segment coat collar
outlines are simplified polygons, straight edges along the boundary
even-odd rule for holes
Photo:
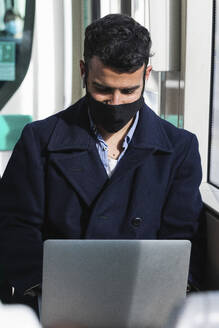
[[[95,140],[91,134],[87,110],[87,104],[85,98],[83,98],[73,106],[57,115],[57,122],[48,146],[48,150],[53,152],[71,150],[88,150],[95,145]],[[172,152],[173,148],[164,128],[161,119],[145,104],[143,108],[140,111],[139,121],[132,139],[132,146],[135,148],[151,149],[154,151]]]
[[[140,111],[138,126],[133,137],[132,144],[133,147],[138,148],[152,149],[154,152],[157,151],[167,152],[168,153],[173,151],[172,143],[170,141],[164,128],[163,124],[163,120],[159,117],[145,104],[143,108]]]
[[[147,163],[146,158],[158,150],[163,151],[167,153],[171,151],[171,145],[159,118],[146,106],[140,110],[140,114],[139,121],[126,153],[119,163],[110,180],[108,177],[97,150],[95,139],[91,133],[90,128],[87,110],[87,105],[84,98],[74,106],[58,114],[57,115],[57,122],[50,140],[48,147],[50,154],[50,161],[65,177],[87,204],[89,207],[101,193],[101,197],[105,197],[106,193],[110,191],[111,186],[118,182],[122,178],[126,177],[127,171],[133,171],[143,163]]]
[[[71,150],[88,150],[92,142],[92,137],[90,129],[86,103],[84,97],[76,103],[76,104],[61,112],[57,114],[57,122],[50,139],[48,146],[48,150],[52,152],[64,151]]]

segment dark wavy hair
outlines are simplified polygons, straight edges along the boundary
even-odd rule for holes
[[[88,26],[85,31],[84,50],[84,58],[87,69],[89,68],[89,62],[93,56],[97,56],[102,61],[104,65],[115,69],[120,72],[133,72],[140,68],[144,64],[147,66],[150,55],[151,41],[150,35],[147,29],[138,23],[132,18],[128,16],[120,14],[110,14],[95,21]]]
[[[15,20],[17,18],[23,19],[22,18],[20,14],[16,12],[11,9],[9,9],[5,12],[4,19],[4,23],[7,23],[8,21]]]

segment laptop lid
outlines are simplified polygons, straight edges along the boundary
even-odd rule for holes
[[[186,294],[191,243],[187,241],[177,240],[47,240],[44,244],[43,278],[42,293],[42,322],[44,326],[54,326],[58,324],[70,324],[76,328],[107,328],[120,327],[124,328],[159,327],[165,322],[173,306],[181,300]]]

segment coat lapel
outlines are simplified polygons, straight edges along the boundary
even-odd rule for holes
[[[124,156],[118,164],[114,173],[109,180],[96,148],[95,140],[90,131],[86,102],[83,99],[74,106],[58,115],[57,123],[50,140],[48,147],[51,162],[56,166],[89,206],[96,199],[103,189],[106,190],[111,185],[115,183],[129,171],[133,171],[147,161],[148,156],[152,155],[159,151],[167,154],[172,152],[172,146],[160,122],[160,118],[149,109],[146,105],[140,110],[139,121],[131,142]]]
[[[64,175],[67,180],[83,199],[89,207],[95,199],[100,193],[108,178],[96,148],[95,141],[90,132],[89,127],[89,123],[86,108],[86,104],[82,103],[82,106],[77,106],[64,111],[58,118],[56,126],[50,140],[48,147],[50,154],[50,162]]]
[[[115,182],[129,171],[131,170],[134,171],[138,167],[147,162],[149,156],[154,155],[158,152],[169,154],[173,151],[172,145],[161,124],[161,119],[152,111],[145,105],[140,111],[139,119],[138,124],[134,133],[133,137],[125,154],[121,160],[118,164],[115,171],[110,180],[110,184]]]

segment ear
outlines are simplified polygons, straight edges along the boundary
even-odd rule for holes
[[[145,77],[145,78],[147,81],[149,77],[152,69],[152,66],[150,65],[148,66],[147,67]]]
[[[83,78],[85,75],[85,64],[83,60],[80,60],[80,69],[81,77]]]
[[[86,87],[85,78],[85,64],[83,60],[80,60],[80,71],[83,83],[82,81],[82,87],[85,88]]]

